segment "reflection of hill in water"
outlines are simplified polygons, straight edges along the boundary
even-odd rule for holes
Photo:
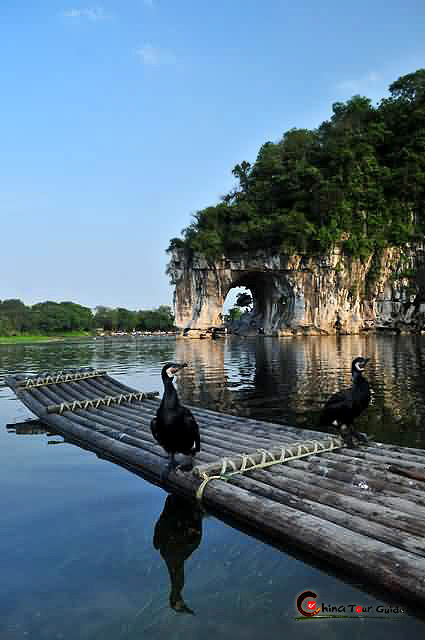
[[[325,401],[333,392],[351,385],[351,360],[360,354],[372,358],[367,368],[367,375],[374,393],[371,407],[359,420],[358,425],[376,438],[425,447],[423,420],[425,413],[425,383],[421,373],[424,369],[425,351],[425,340],[419,337],[348,336],[337,338],[276,339],[264,338],[245,339],[231,338],[220,342],[185,340],[177,341],[177,359],[189,362],[190,366],[181,375],[178,382],[179,393],[184,402],[228,412],[276,422],[315,426],[319,412]]]
[[[159,372],[166,361],[187,361],[190,365],[175,379],[183,402],[230,413],[282,423],[316,425],[318,412],[327,398],[335,391],[350,385],[351,360],[360,354],[372,357],[366,372],[374,392],[373,403],[358,422],[360,428],[379,439],[425,447],[425,383],[423,374],[425,362],[425,337],[399,336],[366,336],[316,337],[288,339],[230,337],[218,341],[165,338],[151,338],[120,340],[90,340],[24,345],[0,345],[0,379],[6,372],[27,373],[71,367],[90,366],[106,370],[138,389],[163,391]],[[0,398],[12,395],[8,389],[0,389]]]
[[[244,414],[243,408],[239,404],[232,391],[232,383],[231,378],[238,374],[234,366],[229,370],[225,363],[226,350],[221,341],[203,340],[189,340],[178,340],[176,344],[176,362],[189,362],[189,367],[180,373],[177,380],[177,386],[181,400],[185,403],[189,403],[208,408],[213,408],[225,412]]]

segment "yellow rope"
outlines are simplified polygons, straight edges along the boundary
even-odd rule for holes
[[[17,382],[17,388],[22,389],[32,388],[36,387],[65,382],[69,382],[88,379],[105,375],[107,371],[90,371],[92,372],[72,373],[60,372],[43,377],[28,378]]]
[[[234,459],[225,457],[221,459],[221,469],[219,473],[211,476],[208,475],[208,470],[203,470],[202,467],[195,467],[192,472],[203,480],[196,491],[196,497],[201,503],[205,488],[210,481],[217,479],[226,481],[234,475],[241,474],[246,472],[260,469],[264,469],[276,464],[280,464],[307,456],[332,451],[345,446],[344,442],[339,438],[333,437],[325,441],[313,440],[309,440],[299,443],[295,443],[287,447],[279,445],[277,446],[278,452],[261,448],[250,454],[240,454],[240,459],[236,463]],[[257,464],[252,456],[261,452],[261,459]],[[205,466],[214,466],[218,463],[213,463]],[[237,463],[241,463],[239,469]],[[228,471],[229,466],[232,470]],[[329,443],[328,447],[325,443]]]
[[[59,413],[61,416],[64,411],[74,411],[78,409],[88,409],[97,408],[102,405],[110,406],[112,404],[120,404],[124,402],[142,401],[147,398],[152,398],[159,394],[156,392],[150,392],[146,393],[140,392],[134,392],[126,394],[119,394],[115,396],[106,396],[97,398],[82,400],[76,400],[72,402],[63,402],[57,405],[51,405],[47,407],[47,413]]]

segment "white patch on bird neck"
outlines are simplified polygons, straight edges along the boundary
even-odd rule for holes
[[[360,363],[357,362],[355,365],[356,370],[360,372],[362,372],[364,369],[364,367],[361,367]]]
[[[171,367],[166,370],[167,375],[171,378],[173,378],[173,371]]]

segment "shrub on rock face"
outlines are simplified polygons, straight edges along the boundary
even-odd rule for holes
[[[355,96],[344,103],[335,103],[332,108],[332,116],[315,130],[291,129],[277,143],[267,142],[261,147],[254,165],[245,161],[235,166],[232,172],[239,184],[217,203],[196,213],[192,224],[183,231],[183,238],[172,238],[169,249],[182,248],[199,252],[212,261],[220,255],[271,247],[284,253],[322,253],[337,243],[343,243],[344,252],[364,260],[375,251],[388,246],[400,246],[424,235],[425,225],[425,68],[397,79],[389,88],[390,95],[375,107],[367,97]]]
[[[247,308],[252,306],[253,302],[252,296],[248,293],[242,292],[237,295],[236,303],[237,307],[243,308]]]
[[[240,308],[236,307],[231,307],[233,308],[229,309],[229,313],[225,316],[224,317],[224,321],[227,323],[234,323],[240,320],[242,313]]]

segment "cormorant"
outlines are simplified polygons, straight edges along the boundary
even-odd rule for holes
[[[200,451],[200,440],[198,424],[190,410],[181,405],[173,382],[174,374],[188,365],[186,364],[167,363],[163,368],[161,374],[164,386],[164,393],[155,417],[151,422],[151,431],[154,438],[170,456],[169,471],[175,464],[174,457],[176,453],[193,456]]]
[[[366,435],[352,429],[352,423],[369,405],[371,397],[370,388],[367,379],[363,377],[364,368],[370,358],[358,357],[352,361],[352,388],[338,392],[329,398],[322,411],[320,418],[320,426],[332,426],[337,427],[349,446],[353,446],[353,436],[362,442],[367,443],[368,439]]]
[[[171,494],[166,497],[164,508],[156,524],[154,533],[153,544],[155,549],[159,550],[162,557],[166,563],[169,574],[171,586],[169,602],[171,607],[177,612],[193,614],[194,613],[186,604],[182,595],[185,580],[184,569],[184,563],[199,546],[202,536],[202,519],[203,515],[198,505],[182,497]]]

